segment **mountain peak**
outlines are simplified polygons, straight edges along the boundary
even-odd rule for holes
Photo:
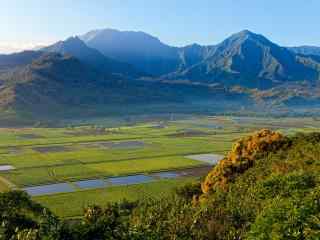
[[[245,29],[241,31],[237,34],[244,35],[257,35],[255,33],[247,29]]]
[[[260,34],[255,33],[249,30],[245,29],[246,30],[243,30],[239,32],[232,35],[231,37],[235,38],[248,39],[254,39],[258,40],[260,39],[267,40],[267,38]]]
[[[46,52],[59,53],[63,55],[71,55],[94,68],[107,74],[114,73],[128,74],[130,76],[136,76],[138,73],[131,65],[114,60],[109,58],[101,53],[96,49],[90,47],[77,36],[73,36],[63,41],[58,42],[52,45],[42,49],[42,51]]]
[[[77,36],[72,36],[68,38],[64,41],[66,43],[67,42],[80,43],[84,44],[84,42]]]
[[[243,29],[245,30],[239,31],[241,32],[248,35],[259,35],[259,34],[255,32],[248,29]]]
[[[138,43],[144,43],[145,46],[148,46],[165,45],[165,44],[161,42],[158,38],[147,33],[142,31],[131,31],[123,30],[125,31],[110,28],[106,28],[102,29],[99,29],[91,31],[79,37],[84,42],[89,46],[93,44],[93,45],[99,43],[99,45],[101,40],[104,44],[106,42],[114,44],[117,43],[124,45],[121,43],[125,43],[125,45],[130,44],[134,44],[138,45]]]
[[[159,76],[174,71],[178,65],[177,60],[178,56],[176,48],[167,45],[163,43],[157,38],[144,32],[138,31],[122,31],[111,29],[101,29],[92,31],[79,37],[90,47],[96,49],[106,56],[110,57],[119,61],[126,62],[143,71],[149,74]]]
[[[74,53],[82,50],[88,48],[84,42],[78,37],[77,36],[73,36],[63,41],[60,41],[52,45],[41,49],[42,51],[49,52],[58,52],[63,54],[67,54],[66,53],[77,55]]]
[[[241,45],[246,42],[248,41],[258,43],[262,45],[275,45],[271,41],[264,36],[260,34],[258,34],[248,30],[243,30],[239,32],[232,35],[228,38],[221,44],[226,45],[235,45]]]

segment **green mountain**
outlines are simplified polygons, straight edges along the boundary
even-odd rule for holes
[[[216,46],[212,48],[211,52],[200,62],[181,70],[163,77],[175,80],[180,79],[210,84],[215,83],[220,83],[228,86],[237,85],[245,87],[262,89],[269,88],[276,86],[285,82],[302,81],[306,80],[313,82],[319,80],[319,70],[315,65],[319,63],[312,64],[307,61],[305,56],[297,55],[286,48],[278,46],[262,36],[246,30],[232,36]]]
[[[23,51],[25,52],[16,53],[12,54],[0,55],[0,72],[2,72],[18,67],[29,64],[31,62],[37,58],[41,56],[42,53],[37,51]]]
[[[313,82],[319,80],[319,65],[320,61],[316,56],[317,48],[303,47],[305,48],[292,48],[282,47],[272,42],[262,35],[245,30],[235,34],[225,40],[220,44],[208,46],[203,46],[195,44],[184,47],[173,47],[163,43],[158,39],[148,34],[142,32],[120,31],[109,29],[92,31],[80,37],[87,45],[98,50],[105,55],[121,61],[131,63],[136,69],[150,74],[155,78],[159,78],[163,80],[198,82],[205,84],[222,84],[228,86],[233,86],[238,85],[244,87],[264,89],[273,87],[286,82],[305,81],[309,81]]]
[[[203,107],[208,105],[207,101],[214,103],[219,99],[222,102],[234,101],[236,99],[243,101],[251,101],[241,93],[232,93],[227,91],[223,88],[214,88],[206,86],[172,83],[163,83],[156,81],[141,81],[129,79],[112,73],[107,74],[95,69],[74,57],[69,55],[63,55],[56,53],[43,53],[40,57],[31,63],[0,74],[0,80],[2,84],[0,90],[0,106],[1,112],[10,111],[18,113],[31,114],[37,119],[55,117],[81,117],[96,116],[100,114],[106,115],[111,113],[124,114],[129,114],[137,109],[137,113],[145,113],[145,109],[149,109],[148,112],[157,111],[152,105],[162,106],[159,111],[200,111],[197,109],[190,107],[191,103],[204,102]],[[169,106],[176,105],[173,109]]]

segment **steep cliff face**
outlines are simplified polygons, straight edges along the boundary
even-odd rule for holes
[[[205,180],[202,184],[202,190],[205,194],[210,192],[217,188],[221,189],[226,190],[228,186],[228,183],[235,179],[238,175],[244,172],[253,166],[254,162],[259,156],[269,152],[277,151],[279,149],[287,142],[285,137],[282,134],[265,129],[257,132],[250,136],[241,139],[234,144],[230,153],[222,160],[213,169],[207,176]]]

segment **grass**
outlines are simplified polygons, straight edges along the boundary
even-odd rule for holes
[[[106,163],[90,164],[80,164],[41,168],[18,169],[3,175],[6,178],[19,186],[25,186],[49,183],[58,182],[104,177],[126,175],[138,173],[144,173],[163,170],[194,167],[201,165],[201,162],[177,156],[172,157],[165,157],[130,160]]]
[[[202,162],[183,158],[187,155],[212,152],[224,154],[231,146],[233,139],[238,138],[244,135],[243,133],[233,133],[229,135],[213,134],[207,136],[179,138],[167,136],[169,132],[175,132],[180,129],[175,125],[162,130],[165,131],[160,136],[161,130],[143,126],[124,128],[120,131],[127,131],[136,135],[140,132],[140,140],[145,143],[145,147],[134,149],[117,149],[102,147],[102,142],[95,142],[64,144],[59,144],[69,149],[64,152],[40,152],[36,150],[39,145],[23,146],[19,146],[15,148],[13,153],[5,154],[0,155],[0,164],[10,164],[16,167],[17,169],[2,175],[20,187],[24,186],[55,182],[68,181],[91,178],[122,175],[165,170],[187,168],[202,165]],[[46,145],[50,150],[50,145]]]
[[[10,189],[8,185],[2,181],[1,177],[0,179],[0,192],[4,192],[9,190]]]
[[[104,206],[108,202],[117,202],[125,199],[131,201],[141,200],[152,197],[153,198],[161,198],[168,195],[174,191],[174,189],[187,183],[195,180],[191,178],[185,178],[187,179],[165,180],[143,184],[132,185],[128,186],[114,187],[85,191],[77,191],[77,192],[35,197],[33,199],[43,205],[48,207],[56,214],[61,217],[73,217],[80,216],[82,213],[84,208],[89,205],[96,204]]]
[[[142,138],[146,145],[145,147],[137,149],[121,149],[103,148],[96,143],[94,144],[87,143],[86,145],[80,144],[74,144],[67,147],[72,149],[72,151],[60,152],[56,152],[40,153],[33,149],[36,147],[28,147],[20,148],[18,154],[6,154],[0,155],[0,164],[11,164],[18,168],[34,167],[56,165],[61,165],[85,163],[109,162],[113,161],[137,158],[148,158],[177,155],[182,155],[205,152],[209,152],[213,151],[218,153],[222,153],[226,151],[230,148],[232,139],[242,136],[239,134],[235,134],[227,139],[223,140],[224,136],[215,136],[187,138],[179,138],[161,137],[149,139],[147,138]]]

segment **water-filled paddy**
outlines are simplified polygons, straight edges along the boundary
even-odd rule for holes
[[[8,171],[13,170],[16,168],[14,166],[10,165],[0,165],[0,171]]]
[[[42,147],[34,147],[33,150],[40,153],[47,153],[64,152],[70,151],[72,150],[68,147],[64,146],[46,146]]]
[[[184,177],[192,175],[190,169],[186,170],[161,172],[149,174],[150,175],[141,174],[126,176],[106,178],[107,179],[96,179],[84,180],[73,182],[67,182],[55,184],[43,185],[28,187],[22,189],[32,196],[37,196],[61,193],[73,192],[77,190],[94,189],[110,187],[119,186],[140,184],[143,183],[148,183],[159,180],[164,179],[174,179],[180,177]]]
[[[107,186],[109,184],[105,181],[100,179],[96,179],[92,180],[85,180],[74,182],[73,183],[75,186],[81,189],[87,189],[102,188]]]
[[[159,172],[161,173],[156,173],[151,176],[153,176],[157,178],[164,179],[173,179],[178,177],[182,175],[180,174],[179,174],[176,172]]]
[[[33,139],[44,138],[41,136],[36,134],[28,133],[30,134],[26,133],[25,134],[21,134],[18,136],[22,139]]]
[[[108,142],[100,143],[100,145],[107,148],[116,149],[134,149],[143,148],[145,145],[146,144],[142,141],[122,141],[120,142]]]
[[[213,154],[199,154],[195,155],[189,155],[185,157],[187,158],[200,161],[205,162],[209,164],[213,165],[217,164],[220,160],[224,158],[224,156],[223,155]]]
[[[133,175],[131,176],[119,177],[109,178],[108,181],[114,186],[129,185],[134,184],[145,183],[150,182],[154,180],[155,179],[151,177],[146,175]]]
[[[39,196],[43,195],[59,193],[63,193],[72,192],[76,190],[71,184],[67,183],[58,183],[56,184],[51,184],[47,185],[35,186],[23,188],[23,190],[27,192],[29,195],[34,196]]]

